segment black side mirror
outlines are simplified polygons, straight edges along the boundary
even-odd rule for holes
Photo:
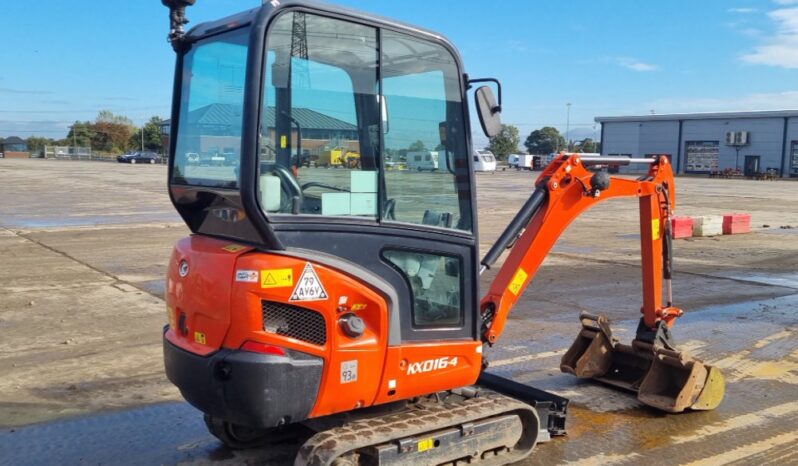
[[[501,110],[501,106],[497,103],[491,88],[487,86],[480,86],[475,93],[475,98],[477,111],[480,123],[484,132],[487,137],[492,138],[500,133],[502,125],[500,116]]]

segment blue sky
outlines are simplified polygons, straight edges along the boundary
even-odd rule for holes
[[[594,117],[600,115],[798,108],[798,0],[753,0],[567,1],[520,0],[455,2],[435,0],[341,0],[337,3],[399,19],[441,32],[457,44],[471,77],[494,76],[504,83],[504,121],[519,126],[523,137],[543,124],[566,128],[566,103],[571,102],[570,126],[592,134]],[[0,135],[64,137],[71,121],[93,119],[101,108],[128,115],[137,125],[153,114],[168,116],[174,56],[166,41],[167,11],[158,0],[43,0],[3,2],[0,42]],[[201,0],[188,13],[194,24],[259,5],[261,1]],[[482,144],[485,138],[475,131],[475,142]]]

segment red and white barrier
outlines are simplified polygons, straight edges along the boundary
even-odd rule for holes
[[[751,233],[751,215],[743,213],[736,213],[734,214],[726,214],[723,218],[723,234],[725,235],[747,233]]]
[[[693,233],[693,221],[692,217],[682,216],[676,216],[671,219],[671,229],[672,237],[675,239],[692,237]]]
[[[711,215],[691,217],[687,216],[676,216],[671,218],[671,234],[674,239],[693,237],[708,237],[722,235],[726,235],[747,233],[751,233],[751,215],[744,213],[733,213],[735,214],[717,215]]]

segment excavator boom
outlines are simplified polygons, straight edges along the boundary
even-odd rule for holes
[[[684,312],[673,305],[671,293],[672,255],[670,220],[675,203],[673,174],[666,156],[641,159],[613,159],[562,153],[548,166],[536,181],[536,189],[482,262],[483,270],[492,266],[507,247],[511,249],[480,305],[483,319],[483,340],[492,345],[502,334],[510,311],[532,280],[546,256],[569,224],[583,212],[604,200],[623,197],[638,197],[639,205],[642,281],[642,314],[635,339],[631,346],[621,345],[612,336],[607,317],[582,314],[583,328],[578,338],[563,358],[561,369],[581,377],[589,377],[636,392],[642,402],[669,412],[680,412],[687,408],[714,409],[723,398],[723,378],[719,371],[675,350],[670,331],[676,319]],[[648,174],[638,179],[611,177],[602,171],[592,172],[586,167],[613,162],[633,162],[650,164]]]

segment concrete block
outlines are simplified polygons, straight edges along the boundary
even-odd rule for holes
[[[723,217],[718,215],[712,215],[708,216],[698,216],[693,218],[693,236],[701,237],[705,237],[722,235],[723,231]]]

